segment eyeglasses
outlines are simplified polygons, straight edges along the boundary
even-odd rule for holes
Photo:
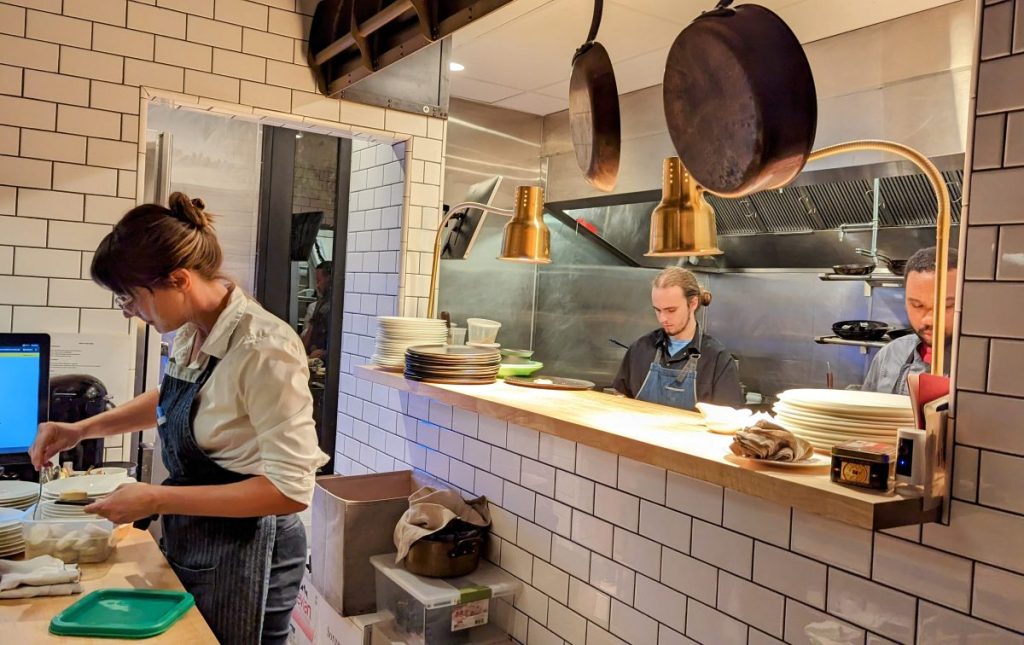
[[[135,303],[135,298],[129,294],[114,294],[114,306],[126,311],[133,307]]]

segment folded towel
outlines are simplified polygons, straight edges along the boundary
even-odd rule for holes
[[[418,540],[440,531],[456,518],[475,526],[486,527],[491,523],[486,497],[482,497],[466,502],[458,492],[451,490],[438,490],[431,487],[423,487],[409,497],[410,506],[400,519],[394,530],[394,542],[398,550],[396,561],[400,563],[404,559],[412,545]]]
[[[44,555],[25,561],[0,560],[0,598],[19,598],[50,595],[65,595],[81,592],[79,567],[74,564],[66,564],[59,559],[48,555]]]
[[[731,451],[738,456],[755,459],[778,461],[798,461],[809,458],[813,453],[813,446],[775,423],[764,420],[759,420],[753,425],[737,432],[730,447]]]
[[[47,596],[59,596],[77,594],[81,593],[83,590],[81,583],[74,583],[40,586],[24,586],[4,591],[0,591],[0,600],[5,599],[10,599],[25,598]]]

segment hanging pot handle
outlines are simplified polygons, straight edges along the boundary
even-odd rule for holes
[[[602,20],[603,6],[603,0],[594,0],[594,11],[592,21],[586,42],[589,44],[595,41]],[[723,0],[730,2],[733,0]]]

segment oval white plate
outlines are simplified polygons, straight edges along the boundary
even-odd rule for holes
[[[831,465],[831,457],[824,455],[815,453],[809,458],[804,460],[791,462],[757,459],[743,457],[731,454],[732,456],[747,462],[773,467],[784,468],[819,468]]]

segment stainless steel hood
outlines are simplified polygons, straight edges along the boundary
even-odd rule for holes
[[[706,197],[716,210],[718,233],[725,255],[715,259],[701,259],[700,266],[723,268],[792,268],[827,267],[837,263],[864,261],[852,251],[856,246],[870,246],[877,190],[878,246],[900,258],[929,243],[928,229],[935,224],[936,200],[925,177],[909,162],[897,161],[804,172],[794,183],[782,189],[757,193],[742,199],[727,199],[710,195]],[[549,204],[552,213],[591,223],[602,245],[616,249],[626,265],[657,267],[682,263],[686,259],[660,259],[643,257],[647,249],[649,215],[660,199],[659,190]],[[942,173],[953,205],[953,223],[958,224],[963,178],[964,155],[959,154],[931,159]]]

